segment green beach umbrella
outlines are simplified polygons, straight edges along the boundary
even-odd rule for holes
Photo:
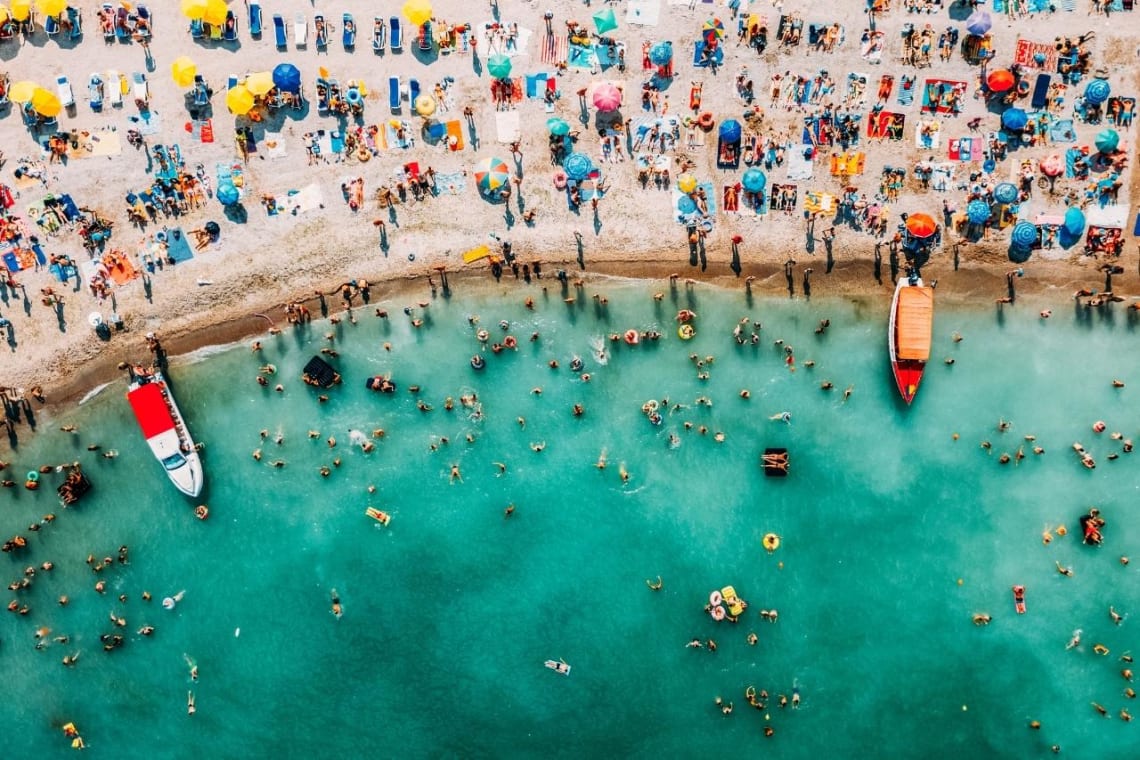
[[[617,28],[618,25],[613,9],[607,8],[593,14],[593,19],[598,34],[604,34]]]
[[[487,69],[491,76],[498,79],[508,78],[512,68],[511,59],[504,54],[498,53],[491,56],[488,60]]]
[[[564,136],[568,134],[570,130],[570,127],[569,123],[562,119],[557,117],[554,117],[547,120],[546,124],[547,128],[551,135],[558,136]]]
[[[1095,144],[1098,151],[1102,153],[1110,153],[1116,150],[1119,144],[1120,137],[1118,131],[1111,129],[1105,129],[1098,134],[1095,139]]]

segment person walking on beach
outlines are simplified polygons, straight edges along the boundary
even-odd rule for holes
[[[806,267],[803,271],[802,288],[806,299],[810,299],[811,290],[810,276],[814,270],[810,267]]]
[[[794,279],[794,272],[793,268],[796,262],[790,258],[784,263],[784,272],[790,297],[794,297],[795,290]]]

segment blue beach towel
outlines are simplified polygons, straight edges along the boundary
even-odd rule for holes
[[[526,98],[532,99],[544,97],[545,83],[548,78],[548,74],[544,72],[540,73],[526,75],[525,80],[525,84]],[[541,88],[543,92],[539,92],[539,82],[543,82]]]
[[[1049,129],[1049,135],[1051,142],[1072,143],[1076,141],[1076,136],[1073,127],[1073,121],[1070,119],[1062,119],[1052,123]]]
[[[909,105],[913,102],[916,85],[916,77],[903,76],[900,83],[900,87],[897,96],[897,102],[901,105]]]
[[[165,230],[167,250],[169,258],[176,262],[181,262],[191,260],[194,255],[183,231],[180,227]]]
[[[593,69],[597,63],[597,59],[592,46],[570,45],[568,49],[567,60],[567,65],[574,68],[585,69]]]
[[[344,153],[344,137],[342,132],[338,131],[333,131],[330,136],[332,153]]]
[[[15,273],[20,271],[20,268],[18,260],[14,252],[10,251],[3,254],[2,259],[5,265],[11,273]]]
[[[693,65],[697,67],[709,67],[709,61],[702,62],[702,54],[705,50],[706,44],[703,40],[699,40],[695,43],[694,50],[694,56]],[[723,48],[718,45],[715,51],[711,57],[713,62],[719,66],[723,64]]]
[[[459,172],[448,174],[436,173],[435,184],[438,189],[440,194],[453,192],[457,194],[463,192],[467,187],[466,178],[463,173]]]

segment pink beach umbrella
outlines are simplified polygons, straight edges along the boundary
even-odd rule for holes
[[[598,86],[593,95],[593,105],[601,112],[613,112],[620,108],[622,101],[622,93],[614,84],[605,83]]]

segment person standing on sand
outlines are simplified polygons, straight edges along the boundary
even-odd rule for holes
[[[787,287],[790,297],[794,297],[795,290],[794,279],[794,267],[795,263],[794,259],[789,258],[784,265],[784,272],[787,283]]]

